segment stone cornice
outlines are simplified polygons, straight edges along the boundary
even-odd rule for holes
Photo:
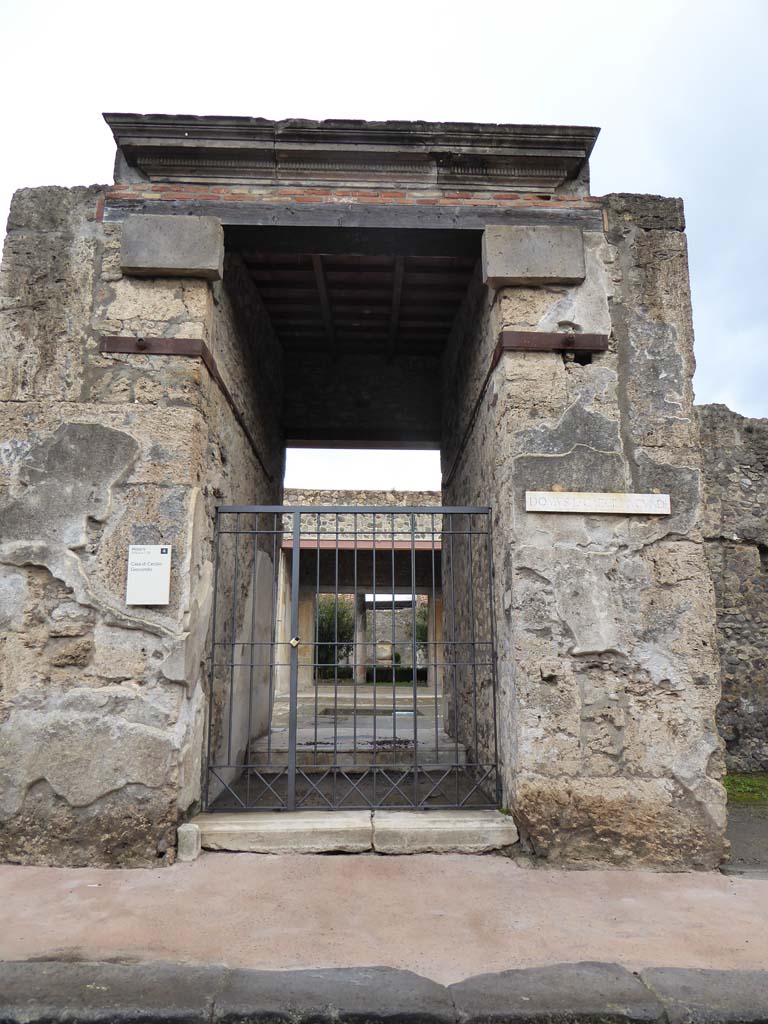
[[[587,163],[599,129],[586,127],[342,120],[313,121],[301,120],[271,121],[259,118],[118,114],[104,114],[122,156],[131,172],[154,182],[220,182],[224,184],[338,184],[532,191],[549,193],[578,178],[585,179]]]

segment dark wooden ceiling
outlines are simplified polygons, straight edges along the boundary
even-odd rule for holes
[[[479,257],[479,231],[429,230],[236,228],[227,231],[227,245],[241,253],[287,355],[324,352],[334,357],[353,357],[374,354],[393,360],[400,354],[440,357]]]

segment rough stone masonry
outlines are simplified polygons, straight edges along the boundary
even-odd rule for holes
[[[705,474],[705,512],[704,519],[705,549],[715,588],[722,685],[722,699],[718,709],[718,724],[726,745],[726,761],[729,771],[768,772],[768,420],[742,417],[722,405],[710,405],[697,408],[701,431]]]
[[[0,648],[0,857],[24,863],[138,865],[172,860],[176,826],[199,806],[208,713],[206,662],[214,567],[212,515],[216,504],[279,504],[292,393],[327,437],[364,380],[367,410],[342,426],[374,441],[400,422],[403,445],[422,436],[442,447],[444,502],[492,507],[502,799],[530,852],[552,863],[713,869],[724,855],[723,747],[714,720],[720,692],[715,600],[702,527],[702,447],[692,400],[693,342],[682,202],[633,194],[590,197],[588,169],[595,128],[295,121],[107,115],[118,145],[113,187],[24,189],[14,197],[1,269],[0,593],[4,630]],[[418,260],[444,259],[440,246],[476,247],[476,267],[439,353],[416,340],[402,352],[391,332],[388,354],[344,358],[321,286],[316,313],[337,349],[290,358],[250,269],[265,231],[278,249],[289,230],[324,231],[321,253],[349,238],[347,253],[418,243]],[[526,513],[526,489],[670,494],[670,517]],[[125,606],[127,544],[163,542],[174,548],[169,606]],[[595,351],[567,351],[579,335],[606,339]],[[526,335],[528,350],[498,347],[505,331]],[[393,276],[409,286],[408,255]],[[329,401],[325,387],[335,373],[340,392]],[[437,301],[426,329],[434,331],[442,308]]]

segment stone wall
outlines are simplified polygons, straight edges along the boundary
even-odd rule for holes
[[[294,506],[309,505],[346,506],[354,505],[383,506],[438,506],[442,503],[440,491],[366,490],[338,489],[296,489],[286,488],[284,492],[284,501],[286,505]]]
[[[768,419],[747,419],[721,405],[710,405],[697,408],[703,443],[706,499],[704,519],[705,548],[715,587],[722,684],[722,699],[718,709],[718,724],[726,745],[726,763],[730,771],[768,771]]]
[[[262,386],[247,365],[253,354],[253,310],[248,311],[251,335],[244,335],[236,307],[243,292],[234,266],[216,286],[198,279],[126,278],[120,271],[120,225],[100,223],[101,189],[24,189],[13,198],[4,253],[0,291],[0,606],[4,629],[0,645],[0,858],[27,863],[94,864],[166,863],[173,855],[177,821],[199,798],[207,703],[203,667],[210,614],[212,509],[217,501],[280,500],[283,458],[279,427],[279,365],[274,348],[263,362],[271,368]],[[259,457],[202,362],[194,358],[99,354],[100,335],[197,338],[207,341],[261,451]],[[124,604],[127,545],[163,542],[173,546],[171,601],[167,607],[129,607]]]
[[[701,531],[701,455],[692,399],[693,348],[685,239],[680,201],[614,194],[603,199],[605,232],[584,232],[587,278],[578,286],[504,288],[492,294],[477,286],[457,324],[444,363],[444,498],[449,503],[492,504],[494,515],[500,733],[505,797],[530,848],[552,862],[638,864],[672,868],[716,866],[722,856],[725,807],[722,752],[714,717],[719,694],[712,588]],[[672,494],[672,515],[666,518],[535,514],[525,512],[525,489],[663,492]],[[506,353],[489,376],[493,348],[501,328],[545,331],[571,329],[610,335],[609,350],[584,366],[558,353]]]
[[[502,439],[496,436],[495,404],[489,404],[484,385],[498,334],[493,312],[495,305],[494,293],[483,286],[478,272],[473,279],[453,328],[444,359],[443,376],[443,494],[446,505],[492,506],[495,524],[506,498],[498,492],[494,471],[494,461]],[[460,741],[469,753],[478,742],[477,762],[491,765],[497,757],[493,716],[493,678],[489,667],[479,672],[464,656],[473,631],[476,640],[486,641],[491,639],[491,611],[484,585],[487,573],[475,571],[470,578],[466,545],[460,534],[444,548],[442,559],[443,585],[449,600],[444,607],[445,636],[460,642],[445,649],[443,673],[445,678],[444,715],[446,732]],[[512,760],[505,746],[508,737],[504,730],[506,700],[504,690],[510,667],[505,653],[507,638],[504,629],[497,635],[496,656],[499,689],[497,702],[500,730],[498,749],[499,766],[503,780]],[[509,557],[509,538],[497,539],[496,559]],[[493,591],[498,590],[499,568],[497,564]],[[459,522],[454,525],[459,530],[468,528]]]
[[[359,541],[376,540],[381,543],[394,540],[409,541],[412,533],[411,514],[371,513],[349,513],[317,515],[310,513],[303,515],[301,525],[302,534],[310,538],[318,528],[321,534],[335,539],[338,531],[339,540],[350,540],[356,533]],[[433,491],[358,490],[336,489],[285,489],[285,505],[298,506],[328,506],[332,507],[361,506],[395,507],[399,506],[436,507],[441,504],[441,493]],[[416,513],[413,520],[413,539],[439,542],[442,518],[438,515]],[[292,529],[292,518],[286,515],[284,526],[286,530]]]

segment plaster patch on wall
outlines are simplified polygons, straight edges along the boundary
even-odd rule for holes
[[[112,502],[112,488],[129,473],[138,456],[140,446],[129,434],[96,424],[75,422],[61,425],[51,437],[32,443],[20,463],[9,494],[0,504],[3,527],[0,561],[16,565],[33,564],[43,566],[72,589],[78,601],[85,604],[94,603],[91,589],[77,552],[84,548],[88,539],[87,520],[103,523],[108,519]]]

